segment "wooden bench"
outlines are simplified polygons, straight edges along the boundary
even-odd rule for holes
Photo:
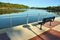
[[[46,22],[50,22],[50,26],[51,26],[51,22],[53,22],[55,18],[55,16],[51,17],[45,18],[42,20],[42,22],[37,23],[41,25],[40,28],[42,31],[42,24],[43,26]]]

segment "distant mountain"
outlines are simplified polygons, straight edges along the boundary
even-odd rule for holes
[[[16,8],[28,8],[30,7],[22,4],[16,4],[8,3],[0,2],[0,9],[9,8],[7,9]]]

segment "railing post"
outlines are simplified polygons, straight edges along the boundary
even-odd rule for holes
[[[38,15],[38,21],[39,23],[40,14],[39,12]]]
[[[10,25],[12,28],[12,17],[10,15]]]
[[[26,17],[27,19],[27,26],[28,24],[28,13]]]

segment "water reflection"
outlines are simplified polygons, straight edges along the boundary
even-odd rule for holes
[[[59,11],[47,10],[47,12],[50,12],[55,13],[55,14],[60,16],[60,11]]]
[[[0,9],[0,15],[3,14],[9,14],[14,13],[23,12],[27,10],[23,10],[11,9]]]

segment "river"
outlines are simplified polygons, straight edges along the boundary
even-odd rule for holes
[[[47,12],[47,10],[42,10],[38,9],[40,10],[36,9],[28,9],[26,10],[28,11],[15,13],[7,14],[0,15],[0,29],[12,27],[25,24],[27,23],[27,19],[28,19],[28,23],[37,22],[39,20],[40,22],[43,18],[55,16],[55,17],[59,17],[60,16],[55,13],[51,12]]]

